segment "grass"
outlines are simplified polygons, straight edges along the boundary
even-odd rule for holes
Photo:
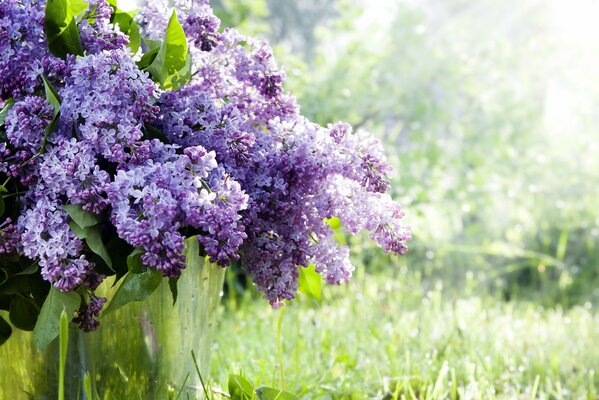
[[[280,314],[262,302],[244,300],[241,306],[226,310],[222,315],[212,356],[213,385],[225,388],[229,373],[242,373],[259,385],[280,386],[280,372],[284,371],[284,389],[296,393],[303,399],[523,399],[597,399],[599,380],[594,371],[599,371],[599,317],[590,303],[568,309],[546,308],[531,302],[503,302],[489,295],[462,297],[445,294],[439,282],[434,289],[425,291],[422,284],[403,268],[392,276],[363,274],[346,286],[324,288],[322,304],[318,305],[311,299],[301,298],[287,305],[282,316],[282,360],[277,357],[277,325]]]

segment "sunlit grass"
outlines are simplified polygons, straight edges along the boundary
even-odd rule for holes
[[[306,299],[290,303],[285,309],[283,319],[283,356],[285,389],[301,394],[303,398],[343,399],[386,398],[469,399],[486,398],[511,399],[552,398],[596,399],[598,380],[594,373],[599,367],[599,318],[590,304],[565,310],[559,308],[545,309],[533,303],[505,303],[489,297],[445,298],[438,289],[423,293],[418,282],[405,275],[399,279],[367,275],[346,287],[327,289],[321,307]],[[228,310],[222,317],[213,358],[213,378],[225,388],[229,372],[242,372],[259,384],[279,386],[279,370],[276,352],[276,326],[278,314],[259,302],[247,302],[237,311]]]

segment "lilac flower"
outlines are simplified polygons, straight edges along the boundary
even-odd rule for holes
[[[3,105],[11,96],[15,102],[0,130],[7,136],[0,144],[0,172],[19,216],[15,224],[7,217],[0,226],[0,253],[16,252],[40,263],[42,277],[61,290],[83,292],[85,299],[75,320],[85,330],[94,330],[104,301],[93,293],[104,277],[90,260],[91,249],[74,235],[64,205],[75,204],[98,217],[102,228],[142,251],[141,262],[169,277],[177,277],[186,265],[183,249],[186,236],[197,235],[202,251],[212,262],[225,267],[236,259],[274,307],[295,296],[300,269],[310,264],[332,285],[346,282],[353,272],[348,249],[337,245],[326,219],[337,216],[349,234],[365,231],[386,251],[403,255],[411,232],[403,222],[403,211],[389,196],[391,170],[379,142],[341,122],[324,128],[301,117],[295,98],[284,91],[285,72],[276,65],[272,51],[265,43],[245,37],[231,29],[218,32],[220,22],[206,1],[176,0],[174,4],[187,38],[193,62],[191,81],[176,91],[160,91],[147,72],[140,70],[126,46],[128,38],[109,22],[113,8],[104,0],[91,0],[87,13],[78,24],[85,55],[59,60],[48,53],[43,31],[44,1],[0,2],[0,101]],[[136,17],[146,38],[161,39],[171,13],[166,0],[153,0],[144,5]],[[60,117],[54,129],[47,129],[55,112],[43,96],[41,74],[47,75],[61,96]]]
[[[71,204],[82,204],[84,210],[98,213],[108,206],[105,191],[110,178],[109,174],[98,166],[94,148],[88,142],[78,142],[74,137],[68,140],[60,139],[58,143],[50,148],[49,152],[43,157],[38,170],[39,182],[34,188],[38,196],[47,195],[54,198],[65,196]]]
[[[4,254],[11,253],[16,250],[20,237],[18,234],[16,225],[12,223],[12,219],[8,218],[0,224],[0,254]]]
[[[97,54],[105,50],[114,50],[121,49],[129,43],[128,38],[109,23],[113,10],[110,4],[105,0],[88,0],[89,5],[87,17],[82,20],[78,26],[80,32],[82,45],[87,54]]]
[[[239,184],[228,177],[218,168],[215,159],[215,154],[200,147],[185,148],[185,154],[174,156],[172,160],[135,166],[126,171],[120,170],[108,189],[108,198],[112,207],[111,219],[120,237],[129,242],[133,247],[143,247],[146,251],[142,258],[143,263],[159,270],[166,276],[177,276],[185,266],[182,253],[184,237],[177,231],[184,226],[190,226],[202,230],[199,241],[205,246],[205,250],[212,260],[222,265],[228,265],[232,259],[238,258],[237,251],[245,236],[243,226],[239,224],[238,212],[246,207],[247,197],[241,190]]]
[[[41,73],[51,77],[64,73],[66,68],[65,62],[51,55],[48,50],[43,28],[45,0],[23,0],[19,1],[0,1],[0,99],[14,98],[33,93],[41,84]]]
[[[65,86],[61,93],[63,100],[61,107],[61,122],[64,131],[74,129],[81,138],[97,149],[98,154],[112,162],[124,163],[133,157],[143,135],[142,126],[153,120],[158,109],[152,104],[157,90],[155,84],[150,80],[147,72],[140,71],[126,50],[105,51],[98,54],[79,58],[65,80]]]
[[[98,297],[92,294],[88,302],[81,305],[73,322],[77,323],[83,331],[88,332],[96,330],[99,325],[99,321],[97,319],[104,304],[106,303],[107,299],[103,297]]]
[[[26,96],[11,108],[6,118],[5,124],[7,140],[15,147],[28,151],[30,154],[34,154],[40,150],[45,131],[53,116],[53,109],[43,98],[35,96]]]
[[[19,251],[24,255],[39,262],[42,276],[47,280],[54,283],[55,288],[65,291],[72,291],[79,287],[93,268],[93,264],[86,260],[84,256],[80,255],[82,243],[69,228],[67,215],[58,201],[45,198],[39,198],[24,213],[18,220],[18,226],[20,231],[21,241],[19,245]]]

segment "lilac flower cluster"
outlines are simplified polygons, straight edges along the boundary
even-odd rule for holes
[[[50,77],[59,76],[65,72],[66,65],[61,59],[51,56],[45,43],[43,27],[45,0],[21,0],[19,1],[0,1],[0,78],[0,99],[15,98],[33,93],[40,84],[39,76],[43,73]]]
[[[284,73],[274,63],[272,52],[265,44],[242,36],[232,30],[217,33],[192,16],[206,12],[206,2],[190,4],[179,1],[183,25],[190,41],[197,46],[193,52],[195,69],[193,81],[181,90],[163,93],[159,103],[161,108],[159,125],[169,140],[182,146],[200,145],[216,153],[218,163],[236,179],[249,196],[249,207],[241,215],[248,236],[241,248],[242,266],[271,303],[276,306],[283,300],[293,298],[297,288],[298,268],[312,263],[328,282],[336,284],[348,281],[352,270],[348,248],[340,248],[333,239],[333,232],[325,221],[334,216],[339,217],[348,233],[370,230],[371,236],[387,251],[403,255],[410,236],[409,228],[402,224],[403,212],[388,194],[391,167],[386,163],[380,143],[366,134],[352,134],[350,125],[340,123],[324,128],[311,123],[301,116],[294,98],[283,91]],[[166,6],[166,2],[157,0],[141,10],[139,19],[143,29],[161,32],[165,29],[168,14],[153,12]],[[196,48],[208,30],[213,41],[209,50]]]
[[[182,254],[184,237],[178,232],[182,227],[187,226],[199,229],[202,233],[199,238],[211,260],[222,265],[228,265],[231,259],[238,258],[237,251],[246,236],[243,228],[239,223],[239,211],[247,207],[247,196],[241,190],[239,184],[226,176],[217,166],[214,152],[207,152],[203,147],[185,147],[183,154],[172,153],[169,158],[134,166],[127,170],[119,170],[114,179],[107,189],[108,198],[111,205],[111,219],[120,237],[136,247],[142,247],[145,251],[142,260],[145,264],[160,271],[166,276],[178,276],[181,269],[185,268],[185,260]]]
[[[87,18],[83,18],[79,26],[82,44],[87,54],[96,54],[104,50],[118,50],[129,43],[128,38],[114,27],[110,25],[110,20],[113,10],[109,3],[105,0],[88,0],[89,5],[87,11]]]
[[[207,1],[176,0],[175,4],[193,62],[192,79],[178,90],[162,91],[147,72],[139,68],[128,46],[129,40],[110,19],[114,9],[104,0],[92,0],[78,26],[85,55],[60,59],[49,53],[43,32],[44,0],[24,0],[17,2],[0,2],[0,105],[11,105],[0,130],[6,138],[0,147],[0,174],[7,180],[3,187],[18,203],[18,214],[0,221],[0,255],[16,251],[38,263],[43,277],[62,291],[82,290],[87,292],[76,321],[86,330],[93,330],[105,299],[96,297],[93,292],[107,272],[86,242],[76,235],[72,219],[65,206],[75,205],[96,218],[106,241],[116,237],[143,252],[142,263],[169,277],[177,277],[186,265],[183,254],[184,238],[196,234],[202,249],[212,262],[225,267],[236,259],[274,307],[295,296],[300,268],[312,263],[325,280],[335,285],[349,280],[353,269],[347,248],[337,246],[327,219],[338,217],[349,234],[367,229],[384,250],[403,255],[411,232],[402,222],[403,212],[388,194],[390,167],[386,164],[380,143],[365,134],[353,134],[350,125],[339,123],[322,128],[301,116],[294,97],[284,91],[285,73],[276,66],[270,47],[227,28],[223,33]],[[136,17],[145,38],[162,40],[170,13],[166,0],[148,1]],[[48,100],[42,75],[55,87],[61,105]]]

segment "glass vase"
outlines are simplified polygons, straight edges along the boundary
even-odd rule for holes
[[[203,389],[191,352],[195,354],[197,365],[204,380],[208,377],[211,344],[222,291],[224,269],[208,263],[199,263],[184,270],[178,282],[178,296],[175,305],[167,280],[163,280],[158,288],[143,302],[131,303],[101,318],[101,324],[96,332],[84,333],[74,326],[69,329],[65,384],[65,399],[87,399],[90,390],[93,398],[106,399],[166,399],[181,392],[181,398],[203,398]],[[36,349],[31,332],[25,332],[14,329],[13,335],[0,349],[0,399],[56,399],[58,391],[59,349],[58,340],[54,340],[43,353]],[[108,279],[99,289],[99,294],[110,299],[116,290]],[[86,392],[84,381],[87,373],[90,388]]]

